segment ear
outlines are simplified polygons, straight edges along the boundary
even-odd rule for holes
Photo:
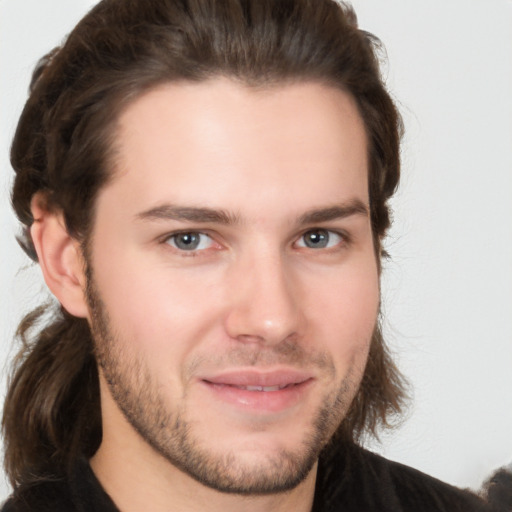
[[[31,209],[34,221],[30,229],[31,235],[46,284],[67,312],[76,317],[88,318],[88,311],[85,290],[86,283],[85,266],[80,245],[77,240],[71,237],[66,228],[62,212],[48,208],[42,194],[37,194],[32,198]]]

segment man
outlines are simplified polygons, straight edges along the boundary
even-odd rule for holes
[[[7,470],[15,491],[4,510],[291,510],[484,510],[484,504],[473,496],[363,450],[356,443],[363,433],[373,433],[400,412],[404,399],[403,382],[386,351],[378,325],[381,243],[389,224],[387,202],[398,183],[400,119],[380,79],[372,37],[358,30],[350,8],[328,1],[251,1],[104,0],[80,22],[61,49],[52,53],[36,71],[30,97],[21,118],[12,148],[12,162],[17,174],[13,192],[14,209],[26,229],[22,244],[37,261],[60,307],[40,329],[41,308],[26,318],[18,331],[27,344],[10,384],[3,420]]]

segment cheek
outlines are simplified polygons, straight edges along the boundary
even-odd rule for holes
[[[310,306],[316,310],[313,332],[322,333],[322,337],[325,341],[327,350],[331,353],[337,366],[347,369],[353,365],[364,366],[377,319],[380,299],[378,275],[375,264],[353,268],[348,272],[340,272],[330,283],[328,289],[321,293],[317,292],[316,296]]]
[[[102,257],[98,250],[96,261],[103,263],[94,266],[95,279],[102,299],[108,312],[111,324],[118,338],[133,347],[133,350],[146,351],[145,357],[151,358],[153,354],[175,353],[192,349],[205,332],[211,329],[216,315],[215,306],[219,302],[214,292],[217,288],[210,282],[214,278],[185,272],[178,272],[153,264],[148,264],[142,255],[125,251],[116,251],[111,246],[108,257]]]

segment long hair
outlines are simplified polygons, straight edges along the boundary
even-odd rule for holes
[[[33,220],[29,204],[35,193],[44,195],[47,208],[62,211],[69,234],[86,245],[92,227],[97,191],[111,178],[115,125],[122,109],[146,91],[168,81],[203,81],[214,76],[227,76],[253,87],[306,80],[328,84],[347,92],[354,98],[365,125],[368,140],[370,213],[376,254],[380,269],[381,242],[391,221],[387,201],[395,191],[399,177],[399,144],[402,130],[401,119],[381,79],[378,61],[379,44],[376,38],[358,28],[355,14],[349,6],[330,0],[103,0],[82,19],[63,44],[43,59],[34,72],[30,95],[20,118],[11,151],[11,162],[16,174],[12,195],[12,203],[24,230],[20,242],[30,256],[37,258],[28,232]],[[59,307],[48,310],[41,307],[24,318],[17,331],[22,347],[14,363],[5,405],[2,425],[5,442],[5,469],[14,487],[61,474],[77,457],[93,455],[101,441],[101,421],[98,376],[89,326],[85,320],[73,317]],[[387,351],[378,327],[372,340],[369,359],[358,394],[337,434],[345,439],[355,440],[363,433],[374,433],[400,412],[404,398],[403,380]]]

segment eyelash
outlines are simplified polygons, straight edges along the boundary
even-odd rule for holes
[[[183,257],[193,257],[201,255],[210,248],[194,249],[188,250],[179,248],[175,242],[177,237],[181,235],[194,235],[205,236],[210,239],[212,244],[215,244],[215,240],[207,233],[197,230],[188,230],[184,231],[180,231],[168,234],[159,241],[163,245],[169,245]],[[316,251],[322,248],[324,252],[328,251],[331,252],[351,244],[351,237],[346,232],[323,228],[310,228],[301,234],[294,243],[294,245],[303,240],[306,235],[319,232],[326,234],[330,237],[334,235],[340,239],[338,243],[332,247],[322,247],[318,248],[308,247],[305,244],[299,247],[300,249]],[[174,244],[169,243],[174,240]]]
[[[162,244],[170,245],[172,249],[178,252],[180,256],[187,257],[192,257],[199,256],[203,252],[209,248],[196,249],[188,250],[182,249],[176,245],[176,238],[182,235],[201,236],[205,236],[209,238],[213,244],[215,243],[214,239],[208,234],[201,231],[188,230],[186,231],[181,231],[170,234],[165,236],[161,241]],[[171,245],[171,241],[175,241],[173,245]]]
[[[306,235],[315,233],[317,234],[321,233],[323,236],[327,235],[327,242],[328,244],[333,235],[340,240],[332,247],[322,247],[316,248],[304,246],[300,246],[302,248],[314,250],[323,249],[327,251],[331,250],[335,250],[341,246],[346,246],[350,241],[348,235],[344,232],[322,228],[312,228],[314,229],[309,229],[300,236],[298,240],[303,240]]]

